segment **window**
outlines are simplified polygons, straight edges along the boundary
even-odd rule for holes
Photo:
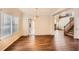
[[[19,28],[19,24],[18,17],[13,16],[12,21],[12,33],[16,32],[20,29],[17,28]]]
[[[18,17],[6,14],[2,13],[0,13],[0,37],[1,39],[12,35],[14,33],[18,31],[18,25],[19,25],[18,21]]]
[[[6,14],[3,14],[3,16],[1,22],[1,33],[2,31],[1,36],[7,36],[11,34],[11,29],[10,31],[11,27],[11,18],[9,17],[12,17]]]

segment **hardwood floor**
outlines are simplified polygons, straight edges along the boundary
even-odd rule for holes
[[[77,49],[77,41],[74,39],[68,36],[66,36],[64,35],[64,31],[62,30],[56,30],[55,35],[55,39],[54,37],[56,48],[56,50],[61,51],[76,51]],[[78,40],[78,42],[79,42],[79,41]]]
[[[79,50],[79,46],[78,43],[79,45],[79,40],[74,40],[73,38],[66,36],[64,36],[62,31],[56,31],[57,33],[56,32],[55,37],[49,36],[34,36],[26,37],[22,37],[15,42],[4,51],[75,51]],[[60,34],[61,32],[61,36]]]
[[[4,51],[50,51],[55,50],[55,48],[54,41],[52,36],[38,36],[34,37],[36,36],[33,36],[29,37],[22,37],[15,42],[9,47]]]

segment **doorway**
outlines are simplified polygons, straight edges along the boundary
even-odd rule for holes
[[[35,24],[33,19],[28,19],[28,36],[34,36],[35,34]]]

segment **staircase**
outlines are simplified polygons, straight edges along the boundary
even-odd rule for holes
[[[68,36],[73,37],[74,35],[74,20],[75,19],[71,18],[69,23],[64,27],[64,34]]]

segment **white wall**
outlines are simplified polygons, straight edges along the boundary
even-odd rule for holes
[[[74,20],[74,38],[79,39],[79,9],[74,9],[74,17],[75,15]]]
[[[23,34],[22,35],[24,36],[28,35],[28,22],[27,18],[24,17],[23,22]]]
[[[54,24],[53,21],[52,16],[42,16],[38,17],[35,21],[35,35],[49,35],[53,34],[53,29],[54,31],[53,24]]]
[[[34,19],[35,27],[35,35],[53,35],[54,33],[54,22],[53,24],[54,21],[52,16],[40,16],[37,18],[32,17],[33,21]],[[23,26],[24,30],[23,35],[28,35],[28,26],[27,28],[28,22],[25,22],[25,19],[23,23],[25,25]]]

